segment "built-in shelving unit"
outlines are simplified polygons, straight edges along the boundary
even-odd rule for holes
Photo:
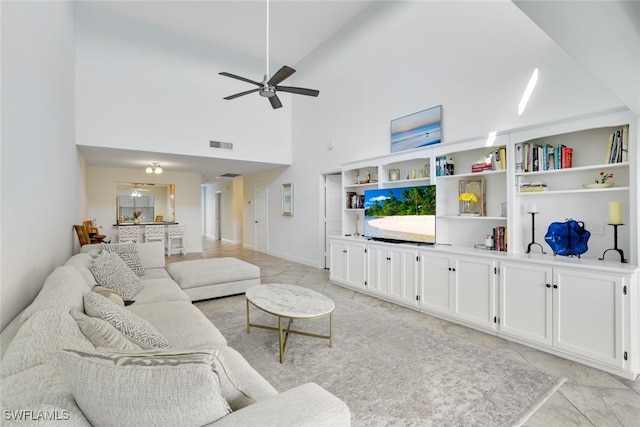
[[[499,133],[491,137],[444,143],[342,165],[344,193],[363,195],[366,189],[436,184],[436,246],[372,242],[354,233],[364,231],[364,209],[345,206],[343,213],[343,236],[331,238],[331,281],[356,290],[630,378],[640,373],[640,307],[638,233],[638,117],[628,110],[617,110]],[[544,238],[550,223],[565,221],[569,218],[582,221],[591,233],[587,252],[579,257],[555,256]],[[565,157],[565,168],[527,171],[520,156],[524,146],[547,147],[547,157],[551,147],[567,146],[572,149],[571,166]],[[629,263],[622,263],[615,253],[601,260],[604,251],[613,247],[613,227],[609,225],[609,202],[620,202],[624,225],[619,226],[617,246],[623,250]],[[482,208],[475,207],[477,215],[461,214],[463,207],[457,196],[470,185],[484,186]],[[623,129],[627,134],[627,157],[609,162],[609,135]],[[477,247],[495,229],[505,233],[508,251],[487,250]],[[586,188],[602,173],[613,174],[610,188]],[[527,254],[528,243],[534,240],[544,248],[535,247]],[[536,233],[532,236],[532,217]],[[525,193],[523,183],[529,183]]]

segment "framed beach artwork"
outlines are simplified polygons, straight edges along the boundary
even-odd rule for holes
[[[395,152],[427,146],[440,143],[442,140],[442,105],[434,107],[392,120],[390,125],[391,141],[391,152]]]

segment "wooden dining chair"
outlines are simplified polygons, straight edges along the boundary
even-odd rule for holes
[[[74,225],[74,228],[78,237],[80,245],[82,246],[93,243],[91,240],[84,224],[82,225]]]
[[[100,243],[104,241],[104,239],[108,236],[104,235],[101,235],[99,232],[97,227],[93,226],[93,224],[91,220],[87,220],[83,222],[83,224],[88,235],[92,243]]]

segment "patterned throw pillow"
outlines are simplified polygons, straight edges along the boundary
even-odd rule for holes
[[[122,295],[124,300],[132,300],[135,295],[144,287],[139,278],[130,270],[118,255],[104,251],[92,264],[90,269],[99,285],[113,290]]]
[[[117,244],[110,244],[102,243],[101,248],[105,251],[117,254],[125,263],[137,276],[141,276],[145,274],[145,271],[138,254],[136,243],[131,241]]]
[[[103,296],[113,302],[123,307],[125,306],[124,300],[120,294],[113,290],[108,288],[97,285],[93,287],[92,291],[97,293]]]
[[[73,309],[69,312],[82,332],[86,337],[96,348],[103,347],[124,351],[138,351],[142,348],[129,340],[122,333],[109,323],[99,318],[90,317],[75,309]]]
[[[94,292],[84,293],[84,303],[85,313],[90,316],[105,320],[143,349],[164,348],[169,346],[167,339],[161,334],[147,321],[123,308],[104,297]]]
[[[56,355],[78,405],[92,425],[120,425],[151,426],[155,425],[180,426],[200,426],[211,423],[227,415],[231,411],[221,392],[218,376],[212,368],[215,350],[184,352],[162,352],[127,354],[104,351],[93,353],[70,350],[62,350]]]

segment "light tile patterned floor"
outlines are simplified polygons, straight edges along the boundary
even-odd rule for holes
[[[262,283],[287,283],[310,287],[319,290],[325,287],[334,287],[336,291],[376,306],[385,308],[404,318],[488,348],[500,348],[507,356],[522,360],[535,366],[567,378],[564,385],[526,422],[525,426],[640,426],[640,380],[632,381],[580,364],[462,326],[331,284],[328,271],[307,266],[243,248],[239,245],[221,243],[209,238],[204,238],[202,254],[175,255],[166,258],[168,263],[192,259],[232,256],[260,266]],[[207,304],[225,305],[243,303],[238,297],[209,300]]]

